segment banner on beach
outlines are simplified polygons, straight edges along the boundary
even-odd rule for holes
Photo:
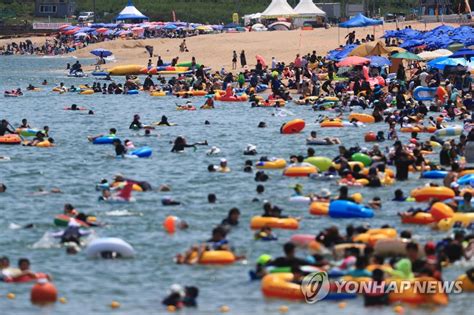
[[[33,23],[33,29],[38,30],[57,30],[62,26],[67,25],[71,25],[71,23]]]

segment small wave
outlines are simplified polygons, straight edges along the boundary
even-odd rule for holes
[[[14,230],[21,229],[22,227],[21,225],[14,223],[10,223],[9,225],[9,229]]]
[[[143,214],[139,212],[134,212],[127,210],[113,210],[111,211],[105,212],[105,215],[108,216],[122,217],[129,216],[142,216]]]
[[[41,249],[58,248],[61,246],[60,245],[50,232],[45,232],[45,234],[36,242],[32,245],[33,250],[34,249]]]

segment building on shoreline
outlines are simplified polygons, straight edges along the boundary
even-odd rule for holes
[[[73,15],[76,8],[76,0],[35,0],[35,7],[34,16],[39,17],[44,17],[61,18]]]

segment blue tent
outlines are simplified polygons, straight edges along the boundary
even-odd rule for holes
[[[356,16],[349,20],[345,22],[339,24],[339,27],[347,28],[366,27],[368,26],[383,25],[383,21],[381,20],[374,19],[368,18],[359,12]]]
[[[133,4],[131,0],[129,0],[127,5],[119,14],[116,19],[118,21],[131,20],[135,21],[139,21],[148,20],[149,18],[141,13]]]

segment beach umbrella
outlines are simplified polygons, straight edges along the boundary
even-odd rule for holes
[[[419,57],[423,60],[431,60],[436,59],[440,57],[442,57],[443,56],[439,54],[434,51],[425,51],[416,55]]]
[[[58,29],[60,31],[62,31],[66,29],[67,28],[72,27],[72,26],[68,24],[63,24],[65,25],[61,25]]]
[[[369,56],[384,55],[388,55],[389,51],[385,49],[385,45],[380,41],[376,42],[370,42],[362,44],[357,47],[349,53],[349,56],[357,56],[364,57]]]
[[[71,35],[75,33],[79,30],[79,28],[75,28],[73,29],[68,30],[62,33],[65,35]]]
[[[464,48],[466,49],[460,49],[453,53],[449,58],[461,58],[470,59],[473,55],[474,57],[474,50]]]
[[[369,56],[367,57],[370,61],[370,65],[376,67],[389,66],[391,65],[391,61],[387,58],[378,56]]]
[[[445,66],[456,66],[460,65],[462,66],[466,66],[470,68],[474,68],[474,62],[470,62],[463,58],[457,58],[441,57],[428,62],[428,66],[432,68],[435,68],[440,70],[444,70]]]
[[[173,24],[169,24],[165,26],[164,25],[164,29],[171,30],[176,30],[177,28],[177,26]]]
[[[95,30],[97,31],[95,32],[100,33],[105,33],[109,30],[106,28],[99,28]]]
[[[371,61],[367,58],[356,56],[352,56],[345,58],[340,62],[335,65],[338,67],[344,67],[360,65],[371,63],[369,62]]]
[[[100,56],[105,57],[111,56],[113,53],[110,51],[102,48],[99,48],[92,50],[90,53],[96,56]]]
[[[390,56],[393,59],[398,59],[415,60],[421,60],[421,58],[415,54],[408,52],[401,52],[394,54]]]
[[[88,37],[88,34],[83,32],[78,32],[80,33],[77,33],[73,36],[78,38],[81,37]]]

